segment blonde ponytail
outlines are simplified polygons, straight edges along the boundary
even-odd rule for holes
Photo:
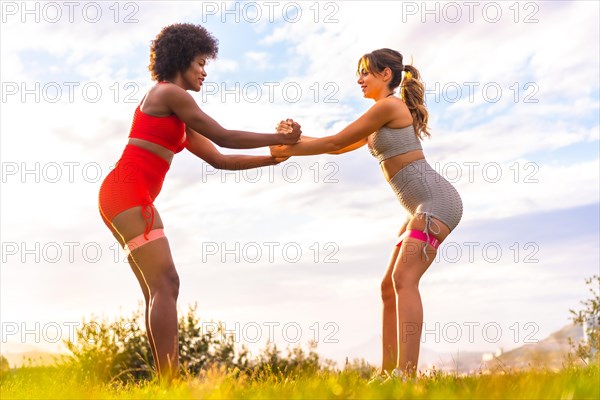
[[[427,127],[428,117],[428,111],[425,105],[425,88],[424,84],[420,79],[420,74],[418,70],[411,65],[406,65],[404,68],[405,75],[401,85],[401,97],[408,107],[413,118],[413,125],[416,132],[420,139],[428,138],[430,137],[429,128]]]

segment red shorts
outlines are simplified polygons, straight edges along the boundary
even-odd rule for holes
[[[138,206],[142,206],[142,215],[146,222],[145,236],[152,228],[154,217],[154,211],[153,202],[160,192],[165,177],[170,167],[168,162],[150,151],[137,146],[128,144],[115,167],[104,180],[100,188],[98,205],[101,216],[106,225],[112,230],[111,222],[116,215],[128,209]]]

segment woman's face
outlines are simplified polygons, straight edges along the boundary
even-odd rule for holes
[[[389,91],[387,84],[384,80],[384,74],[380,74],[371,72],[368,72],[365,65],[361,64],[358,73],[358,78],[357,82],[360,86],[363,93],[363,97],[377,100],[378,99],[386,96]]]
[[[182,77],[186,86],[186,90],[192,90],[198,92],[200,91],[203,82],[207,74],[205,70],[206,60],[207,59],[205,55],[197,55],[192,61],[188,69],[183,72]]]

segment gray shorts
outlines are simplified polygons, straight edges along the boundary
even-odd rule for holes
[[[409,218],[418,214],[424,214],[426,218],[425,234],[430,230],[433,234],[438,232],[430,226],[432,217],[437,218],[445,224],[451,231],[455,229],[462,217],[463,205],[461,198],[454,186],[432,168],[424,158],[410,163],[395,174],[391,179],[389,183],[403,206],[410,214]]]

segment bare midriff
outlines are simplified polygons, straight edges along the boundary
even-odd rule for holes
[[[134,145],[145,149],[151,152],[164,159],[167,163],[171,164],[174,154],[175,153],[162,146],[151,142],[146,140],[134,138],[129,138],[128,144]]]
[[[417,160],[424,159],[424,154],[422,150],[409,151],[409,152],[392,157],[385,160],[380,163],[380,166],[387,181],[389,182],[390,180],[396,173],[409,164]]]

